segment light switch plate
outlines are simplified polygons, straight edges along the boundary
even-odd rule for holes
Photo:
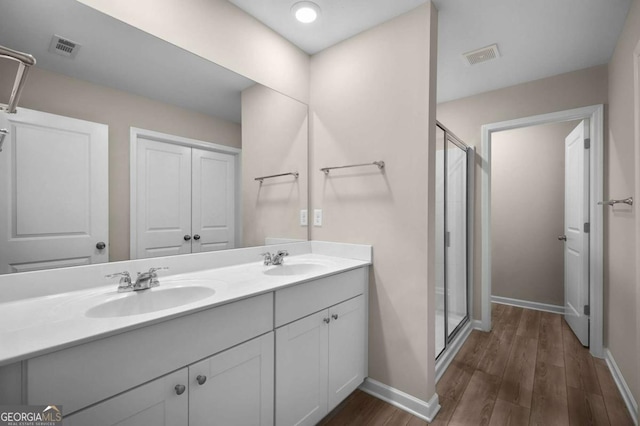
[[[304,209],[301,209],[300,212],[300,226],[308,226],[308,210]]]
[[[314,209],[314,215],[313,219],[314,223],[314,226],[319,227],[323,226],[322,225],[322,210],[320,209]]]

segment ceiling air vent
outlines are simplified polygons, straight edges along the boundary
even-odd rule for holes
[[[75,57],[80,47],[79,43],[64,38],[57,35],[53,35],[49,48],[49,52],[57,54],[63,56],[71,58]]]
[[[463,54],[464,61],[469,66],[488,61],[498,58],[500,55],[497,44],[492,45],[488,46],[472,51]]]

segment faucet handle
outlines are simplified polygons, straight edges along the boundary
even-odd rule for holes
[[[170,268],[166,267],[155,267],[149,269],[148,273],[150,277],[151,281],[150,283],[150,287],[156,287],[160,285],[156,272],[160,270],[167,270]]]
[[[264,256],[264,265],[270,265],[272,262],[272,254],[268,252],[267,252],[259,254],[262,256]]]
[[[287,250],[279,250],[277,253],[277,255],[281,257],[285,256],[289,256],[289,254]]]
[[[122,271],[124,272],[120,272],[106,275],[105,278],[110,278],[121,277],[120,280],[121,284],[124,280],[124,282],[131,282],[131,277],[129,272],[127,271]]]
[[[118,292],[131,291],[133,287],[130,274],[127,270],[122,272],[106,275],[105,278],[111,278],[120,277],[118,288]]]

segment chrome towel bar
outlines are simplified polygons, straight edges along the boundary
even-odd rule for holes
[[[369,166],[373,165],[377,166],[379,170],[383,170],[385,166],[385,165],[384,161],[375,161],[371,163],[354,164],[352,165],[338,166],[321,168],[320,171],[324,172],[326,176],[327,175],[329,174],[330,170],[348,168],[365,166]]]
[[[286,176],[290,175],[295,177],[296,179],[299,177],[299,173],[297,171],[295,172],[291,172],[266,176],[257,177],[253,180],[258,181],[262,184],[265,179],[268,179],[277,177]]]
[[[622,204],[633,205],[633,199],[634,198],[631,197],[624,199],[611,200],[598,202],[598,205],[607,205],[612,206],[616,204]]]
[[[36,59],[31,55],[10,49],[0,45],[0,58],[12,60],[19,63],[13,88],[8,102],[6,108],[6,113],[15,113],[19,98],[24,87],[27,75],[30,67],[36,64]]]

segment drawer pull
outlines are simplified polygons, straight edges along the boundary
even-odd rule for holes
[[[331,323],[330,322],[330,318],[324,318],[323,321],[327,324]]]
[[[199,385],[203,385],[206,382],[207,378],[207,377],[203,375],[199,375],[196,377],[196,381],[197,381]]]
[[[185,392],[186,388],[185,385],[177,384],[179,385],[176,385],[174,389],[175,389],[177,395],[181,395]]]
[[[339,319],[338,318],[338,314],[332,314],[332,318],[335,320]]]

